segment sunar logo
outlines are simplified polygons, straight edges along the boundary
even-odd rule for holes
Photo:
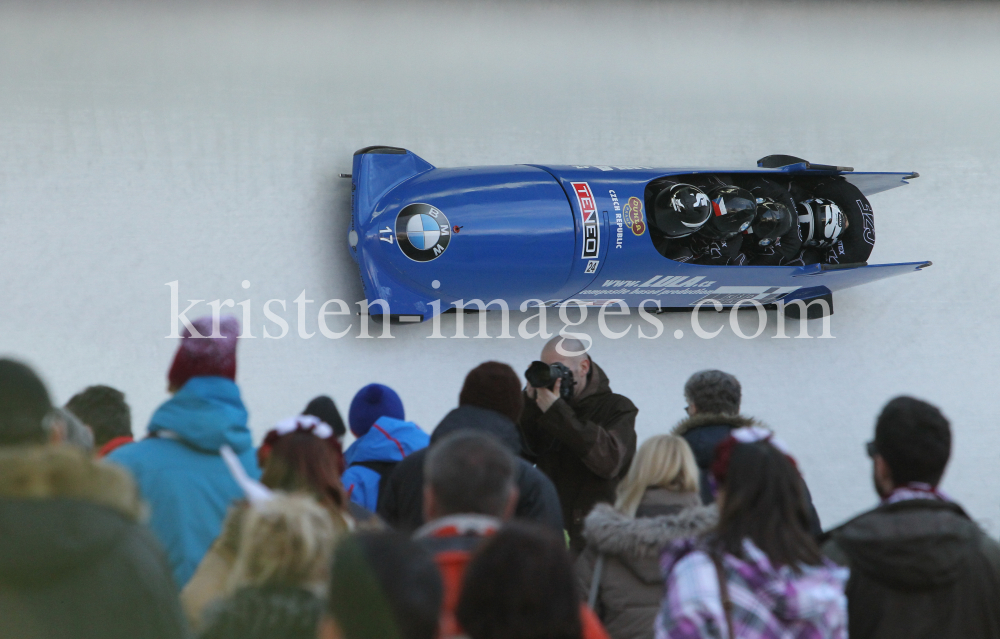
[[[600,237],[600,229],[595,200],[588,182],[573,182],[572,184],[581,212],[583,235],[583,248],[581,258],[586,259],[593,259],[599,257]]]

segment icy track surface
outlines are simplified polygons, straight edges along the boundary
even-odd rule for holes
[[[774,321],[759,339],[741,340],[721,317],[706,317],[706,329],[725,328],[714,340],[697,339],[686,314],[664,314],[665,331],[657,341],[601,338],[595,316],[582,327],[596,339],[591,355],[609,373],[613,388],[639,405],[639,438],[668,431],[683,415],[682,382],[697,369],[718,367],[736,374],[744,385],[744,412],[771,424],[795,451],[825,525],[832,525],[875,503],[864,447],[880,407],[895,394],[909,393],[938,403],[954,424],[954,454],[943,486],[994,534],[1000,532],[1000,452],[996,262],[1000,80],[1000,12],[996,5],[860,4],[446,3],[174,3],[5,4],[0,5],[0,348],[38,367],[60,404],[89,383],[108,383],[127,392],[137,436],[166,394],[166,372],[177,344],[169,338],[169,282],[179,280],[181,300],[251,299],[253,340],[241,341],[238,374],[256,438],[319,392],[331,394],[344,413],[355,390],[373,380],[398,389],[411,418],[429,430],[454,405],[466,371],[483,360],[500,359],[523,371],[542,346],[541,340],[429,339],[430,325],[393,328],[394,339],[354,339],[335,339],[298,337],[294,300],[304,289],[309,300],[361,299],[359,277],[345,246],[351,187],[336,174],[350,171],[352,151],[374,143],[408,147],[437,166],[527,163],[751,166],[762,155],[782,153],[870,170],[917,170],[922,176],[911,185],[873,197],[878,240],[872,263],[932,259],[934,268],[839,294],[830,339],[772,339]],[[264,302],[286,299],[289,336],[262,340]],[[740,321],[748,334],[757,327],[752,311]],[[314,302],[304,328],[317,332]],[[444,335],[454,334],[454,315],[441,325]],[[475,335],[475,316],[468,316],[466,334]],[[331,329],[347,327],[344,318],[331,318]],[[490,335],[499,335],[499,322],[489,318]]]

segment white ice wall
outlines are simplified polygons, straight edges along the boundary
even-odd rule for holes
[[[758,157],[778,152],[870,170],[917,170],[923,176],[912,185],[874,197],[878,238],[872,262],[933,259],[934,268],[839,294],[830,340],[739,339],[728,328],[710,342],[693,337],[688,314],[665,315],[666,331],[658,341],[597,338],[592,355],[610,374],[614,388],[638,404],[640,437],[664,431],[683,416],[682,383],[695,370],[715,366],[735,373],[744,385],[745,411],[773,425],[797,453],[824,521],[831,524],[875,502],[863,449],[880,406],[895,393],[911,393],[938,403],[953,421],[956,451],[944,485],[995,532],[1000,531],[995,319],[1000,73],[1000,12],[995,5],[623,3],[242,3],[163,3],[157,7],[122,3],[0,4],[0,352],[26,359],[42,372],[58,402],[93,382],[123,388],[133,408],[137,434],[165,394],[165,375],[176,344],[169,339],[169,281],[179,280],[183,299],[251,299],[255,339],[240,343],[239,377],[256,437],[318,393],[330,393],[344,410],[359,386],[375,379],[399,389],[411,418],[430,430],[454,403],[465,372],[483,359],[501,359],[521,371],[541,347],[540,340],[428,340],[430,326],[396,327],[392,341],[295,337],[293,301],[303,289],[311,300],[361,299],[360,283],[345,244],[350,184],[335,175],[350,170],[352,151],[371,144],[403,145],[439,166],[523,163],[752,165]],[[271,297],[288,300],[292,334],[281,340],[260,340],[262,304]]]

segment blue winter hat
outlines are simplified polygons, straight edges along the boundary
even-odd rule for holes
[[[405,415],[403,405],[397,393],[393,389],[381,384],[373,383],[364,387],[356,394],[351,403],[349,411],[349,426],[352,433],[357,437],[362,437],[368,432],[377,419],[386,416],[405,421]]]

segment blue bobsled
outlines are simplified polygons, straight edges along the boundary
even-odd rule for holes
[[[794,300],[831,299],[831,292],[923,268],[931,262],[789,266],[714,266],[675,262],[660,255],[649,236],[643,202],[645,187],[654,179],[672,175],[711,174],[756,174],[783,181],[839,174],[867,196],[906,184],[917,173],[855,172],[848,167],[817,165],[787,156],[768,156],[754,169],[660,169],[636,166],[557,166],[523,165],[438,169],[406,149],[380,146],[361,149],[353,156],[352,187],[352,218],[347,242],[359,268],[370,312],[405,322],[419,322],[452,308],[454,303],[478,300],[496,310],[502,301],[512,310],[524,305],[553,305],[569,300],[598,305],[610,300],[622,300],[633,308],[644,304],[648,311],[693,308],[702,300],[714,299],[729,307],[748,299],[766,305]]]

